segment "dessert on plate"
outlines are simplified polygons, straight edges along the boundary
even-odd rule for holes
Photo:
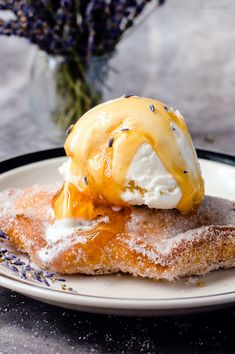
[[[171,280],[185,275],[204,274],[215,269],[235,266],[235,221],[234,202],[204,195],[204,185],[197,156],[184,119],[180,112],[161,102],[152,99],[129,95],[100,105],[87,112],[70,130],[65,145],[67,158],[59,170],[64,180],[63,186],[37,185],[23,189],[8,189],[0,193],[0,229],[8,235],[11,241],[20,251],[28,253],[32,261],[43,268],[66,274],[101,274],[122,272],[149,278]]]

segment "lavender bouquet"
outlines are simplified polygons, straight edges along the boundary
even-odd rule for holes
[[[8,20],[0,19],[0,35],[24,37],[37,46],[48,56],[59,59],[56,72],[56,93],[60,97],[57,109],[53,111],[53,119],[64,130],[79,118],[82,114],[93,106],[99,103],[102,98],[102,88],[107,74],[108,60],[115,50],[116,45],[121,39],[126,31],[133,25],[135,20],[141,13],[146,5],[151,0],[85,0],[81,1],[77,0],[0,0],[0,10],[10,10],[15,16]],[[156,1],[159,6],[165,1]]]

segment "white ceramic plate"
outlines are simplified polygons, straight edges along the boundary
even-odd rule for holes
[[[18,273],[11,270],[1,263],[0,268],[0,285],[41,301],[63,307],[77,310],[101,313],[128,315],[160,315],[165,314],[188,313],[207,310],[215,307],[224,306],[235,302],[235,269],[215,271],[204,277],[197,277],[173,282],[148,280],[125,275],[95,276],[64,276],[65,281],[57,280],[52,284],[51,279],[46,278],[51,287],[33,279],[24,280],[20,278]],[[38,183],[48,183],[59,181],[58,169],[64,158],[58,156],[62,155],[62,149],[55,149],[22,156],[1,163],[0,190],[10,187],[22,187]],[[214,153],[199,151],[201,166],[206,185],[206,193],[212,195],[235,200],[235,157]],[[21,255],[21,259],[25,262],[28,261]]]

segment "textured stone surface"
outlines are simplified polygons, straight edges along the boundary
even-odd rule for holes
[[[155,97],[170,103],[184,113],[196,145],[202,147],[235,153],[235,127],[234,104],[235,70],[235,28],[234,24],[235,8],[233,0],[168,0],[165,6],[151,16],[148,22],[120,44],[112,65],[118,70],[119,74],[112,73],[109,80],[112,90],[106,94],[106,98],[113,98],[126,92]],[[5,354],[20,353],[66,354],[71,353],[193,353],[231,353],[235,351],[234,340],[235,308],[219,312],[190,316],[169,317],[153,319],[131,319],[96,316],[60,309],[42,304],[6,290],[0,289],[0,352]],[[31,48],[22,40],[0,38],[0,159],[25,152],[49,147],[53,145],[37,127],[35,117],[31,116],[28,106],[28,94],[29,70],[31,58]]]
[[[1,298],[0,311],[0,352],[6,354],[81,354],[91,353],[98,354],[102,353],[129,354],[143,353],[150,354],[172,354],[211,353],[215,354],[234,353],[234,326],[235,308],[197,315],[151,318],[130,318],[85,314],[42,304],[3,289],[0,293]]]

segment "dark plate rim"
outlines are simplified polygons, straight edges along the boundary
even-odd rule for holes
[[[41,161],[60,157],[65,156],[64,149],[61,147],[33,152],[13,157],[9,159],[0,162],[0,174],[22,166]],[[69,292],[48,288],[38,285],[34,283],[27,283],[19,279],[15,279],[10,277],[5,274],[0,274],[0,277],[8,278],[9,280],[18,282],[23,283],[28,287],[38,288],[55,292],[61,292],[66,293],[70,295],[79,296],[89,298],[95,298],[101,300],[112,300],[127,301],[132,300],[133,302],[138,301],[162,301],[167,302],[176,300],[180,301],[196,299],[204,298],[219,297],[228,295],[235,294],[235,291],[230,292],[207,295],[189,297],[165,299],[156,298],[152,299],[143,299],[123,298],[96,296],[92,295],[80,294],[73,294]],[[199,158],[222,163],[228,165],[235,166],[235,156],[223,153],[201,149],[197,149],[197,154]]]
[[[65,153],[63,147],[54,148],[45,150],[43,150],[29,153],[20,155],[4,160],[0,162],[0,173],[3,173],[15,168],[19,167],[36,162],[43,161],[43,160],[55,158],[65,156]],[[235,156],[229,154],[201,149],[196,149],[199,158],[218,162],[223,163],[229,165],[235,166]]]

